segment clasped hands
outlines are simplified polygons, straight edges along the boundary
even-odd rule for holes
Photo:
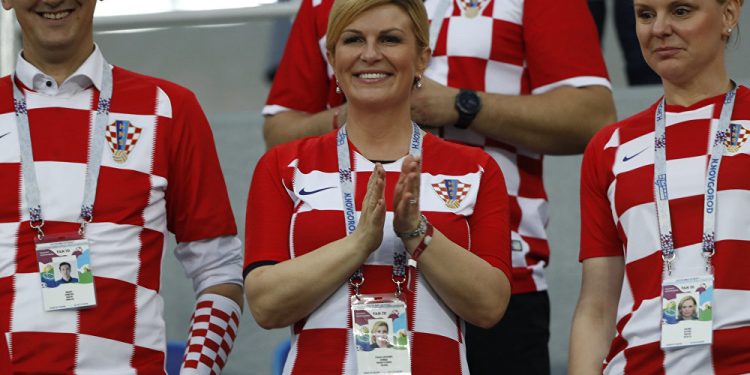
[[[367,186],[367,191],[362,203],[359,221],[356,230],[351,234],[371,252],[375,251],[382,243],[386,209],[385,201],[386,171],[380,163],[376,164]],[[417,229],[421,214],[419,206],[419,201],[421,166],[421,158],[409,154],[404,160],[401,168],[401,172],[394,191],[393,208],[394,214],[393,225],[394,230],[398,232],[411,232]],[[406,250],[411,253],[422,238],[415,239],[405,241]]]

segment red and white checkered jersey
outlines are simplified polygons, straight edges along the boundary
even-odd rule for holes
[[[305,254],[346,236],[344,215],[339,180],[335,131],[324,136],[307,138],[273,148],[258,163],[255,170],[248,203],[248,219],[246,223],[246,273],[258,266],[278,263]],[[420,195],[420,209],[434,227],[454,242],[501,270],[510,278],[508,203],[501,172],[494,160],[481,150],[447,142],[428,134],[424,139]],[[286,363],[285,374],[356,374],[356,347],[352,337],[349,301],[351,290],[346,282],[309,316],[292,327],[292,347]],[[418,272],[415,291],[406,293],[408,327],[411,333],[412,369],[414,374],[453,374],[468,373],[465,351],[463,321],[448,308]],[[387,210],[382,244],[367,260],[363,268],[365,282],[361,290],[363,294],[396,292],[391,278],[394,250],[404,247],[392,229],[394,189],[400,173],[402,159],[384,165],[386,172],[385,198]],[[374,164],[360,155],[352,145],[355,188],[355,204],[358,216]],[[448,180],[463,192],[454,194],[460,204],[452,205],[434,186],[445,185]]]
[[[426,76],[447,86],[501,94],[518,95],[541,94],[560,86],[610,85],[599,46],[595,28],[585,1],[497,0],[478,0],[478,9],[469,9],[468,1],[452,0],[447,10]],[[483,147],[498,163],[502,169],[510,198],[513,272],[513,293],[523,293],[548,289],[542,271],[550,259],[545,227],[548,221],[547,198],[542,179],[542,155],[489,139],[475,132],[450,126],[443,129],[444,139]],[[263,113],[269,116],[289,109],[315,113],[343,103],[343,96],[335,93],[335,81],[332,70],[325,59],[325,38],[329,12],[334,0],[303,0],[296,18]],[[426,13],[432,17],[441,0],[425,0]]]
[[[138,137],[130,137],[126,160],[116,162],[111,147],[104,147],[92,222],[85,231],[91,247],[91,264],[98,305],[91,309],[44,312],[39,271],[34,245],[35,232],[30,228],[27,204],[25,199],[11,77],[0,78],[0,240],[0,330],[10,346],[14,371],[26,373],[85,374],[164,374],[166,341],[163,298],[159,295],[161,271],[168,231],[174,232],[180,243],[236,234],[236,229],[208,123],[194,95],[186,89],[169,82],[140,75],[115,67],[109,122],[127,121],[131,129],[137,129]],[[47,234],[76,231],[93,128],[99,92],[92,87],[72,95],[50,96],[25,89],[35,164]]]
[[[717,188],[715,276],[713,311],[713,345],[664,350],[660,349],[662,262],[654,194],[654,105],[642,112],[600,131],[590,143],[584,157],[581,184],[582,237],[580,259],[611,256],[625,256],[625,275],[617,311],[616,335],[606,360],[604,372],[610,374],[731,374],[750,373],[750,284],[749,271],[750,227],[750,145],[744,137],[736,141],[724,136],[725,149],[720,168]],[[669,202],[677,258],[672,276],[677,277],[702,275],[705,271],[705,263],[701,254],[703,222],[704,193],[707,166],[724,98],[720,95],[686,107],[668,105],[666,109],[667,163]],[[731,123],[750,131],[750,89],[739,87]]]

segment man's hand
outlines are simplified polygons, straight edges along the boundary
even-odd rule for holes
[[[423,75],[421,88],[414,88],[411,95],[411,110],[412,120],[419,125],[431,127],[441,127],[455,124],[458,120],[458,113],[455,107],[455,98],[459,91],[458,89],[445,86]]]

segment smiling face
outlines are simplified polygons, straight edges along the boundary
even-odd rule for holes
[[[736,26],[739,5],[738,0],[727,0],[722,4],[716,0],[635,0],[636,31],[644,58],[652,69],[666,81],[676,83],[689,82],[699,76],[724,71],[724,49],[730,33],[728,29]]]
[[[7,10],[14,9],[23,34],[23,42],[24,54],[29,53],[35,56],[42,55],[41,51],[49,50],[56,51],[66,51],[71,55],[80,49],[86,49],[89,53],[93,45],[93,16],[97,0],[2,0],[3,7]]]
[[[388,326],[384,324],[379,324],[374,327],[372,333],[375,343],[380,347],[387,347],[388,343]]]
[[[683,320],[684,319],[692,319],[696,312],[696,305],[694,299],[686,299],[681,302],[679,308],[679,312]]]
[[[366,10],[353,19],[351,23],[345,27],[336,41],[333,51],[329,51],[328,56],[341,87],[350,105],[383,106],[407,103],[416,76],[425,69],[429,56],[429,49],[417,46],[417,41],[411,19],[403,9],[393,4],[385,4]]]

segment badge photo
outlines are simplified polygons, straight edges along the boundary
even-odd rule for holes
[[[662,348],[672,348],[697,345],[710,344],[712,340],[713,303],[713,280],[710,276],[665,280],[662,290]]]
[[[91,270],[90,253],[88,241],[75,235],[48,236],[45,240],[36,242],[36,251],[41,281],[43,304],[46,311],[82,308],[96,306],[94,287],[94,279]]]
[[[362,295],[358,300],[356,296],[352,297],[352,331],[357,353],[358,374],[411,374],[411,368],[409,336],[405,303],[392,295]]]

